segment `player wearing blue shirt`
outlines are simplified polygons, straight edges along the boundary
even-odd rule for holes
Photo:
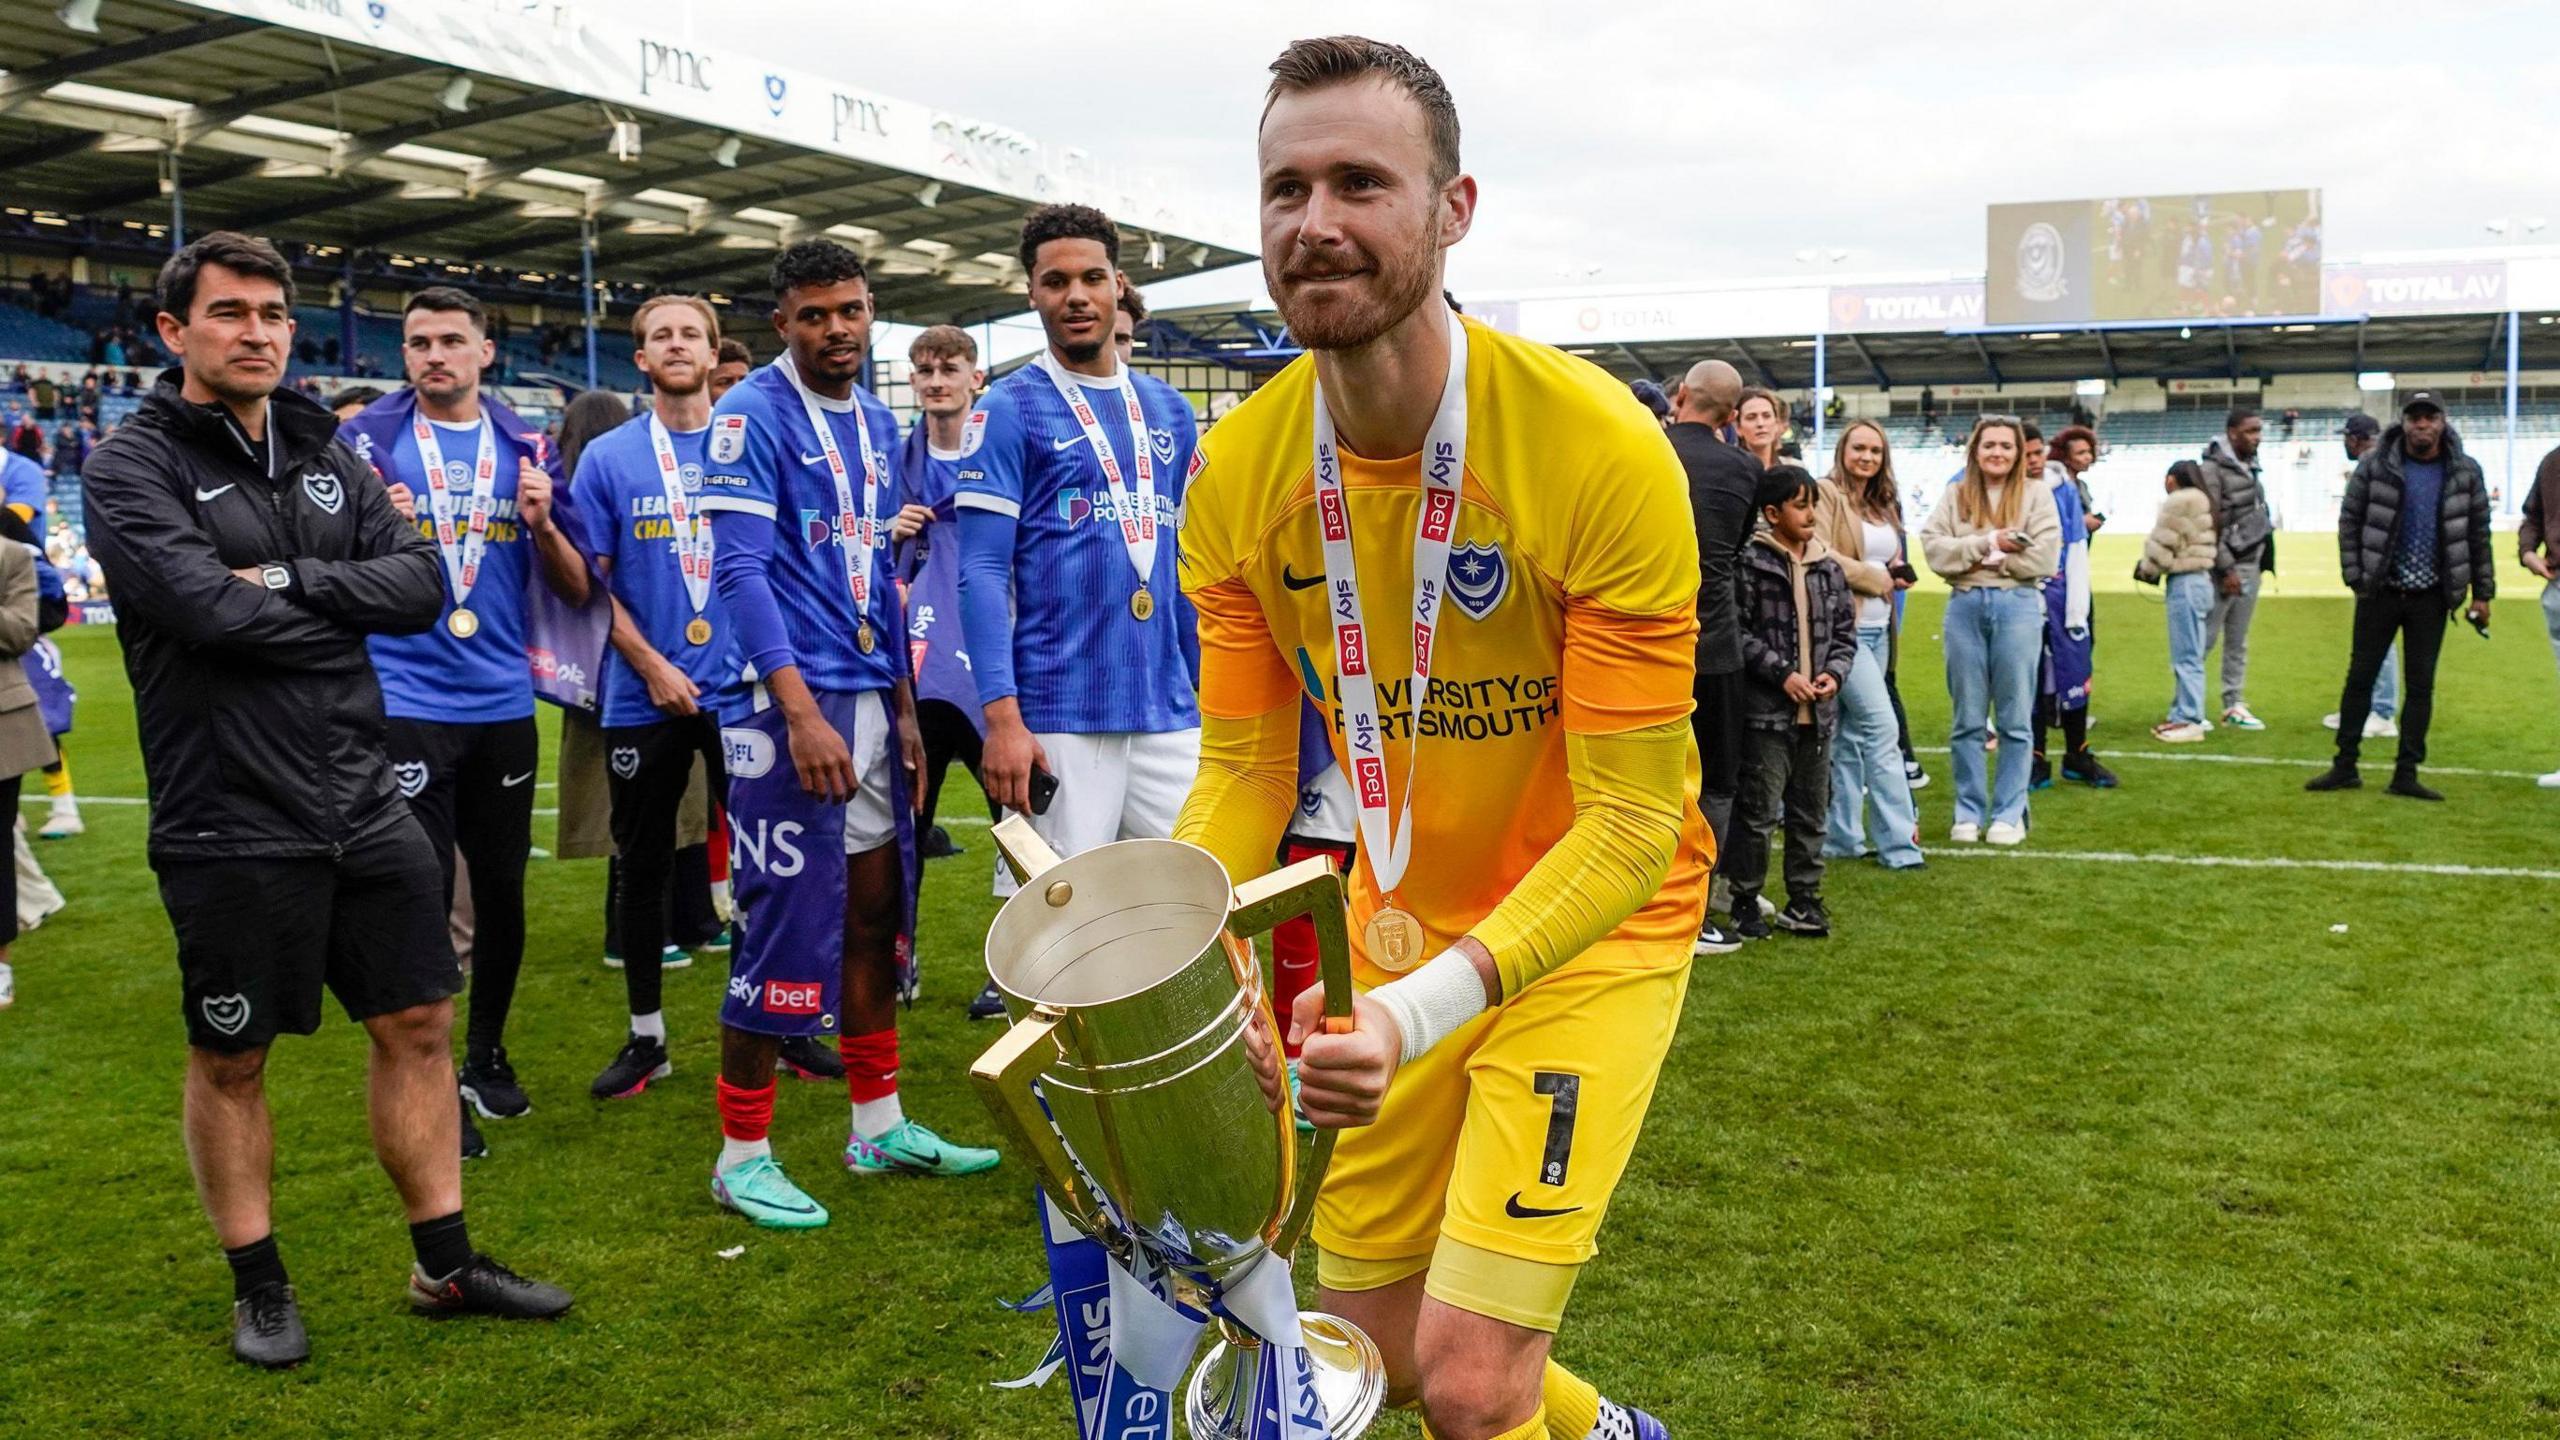
[[[1019,250],[1049,344],[1039,357],[992,388],[966,426],[959,476],[963,619],[987,726],[981,777],[995,803],[1028,813],[1034,767],[1057,779],[1057,794],[1032,823],[1061,857],[1124,838],[1167,836],[1199,765],[1199,720],[1189,656],[1197,650],[1176,582],[1180,507],[1196,443],[1196,422],[1177,391],[1122,366],[1111,345],[1115,309],[1126,282],[1115,266],[1120,236],[1109,218],[1086,206],[1049,205],[1027,218]],[[999,866],[998,893],[1010,892],[1011,879]]]
[[[43,466],[33,459],[14,451],[0,451],[0,503],[18,512],[20,517],[41,534],[50,486],[49,476]]]
[[[374,636],[368,643],[383,690],[389,752],[397,779],[443,865],[449,903],[457,848],[469,866],[476,924],[461,1096],[485,1118],[512,1118],[531,1109],[502,1045],[525,944],[524,869],[529,853],[538,744],[525,639],[526,594],[537,548],[581,565],[552,515],[552,457],[543,436],[481,390],[482,372],[495,356],[480,302],[459,288],[431,287],[412,295],[403,311],[403,358],[410,389],[388,396],[347,422],[342,431],[385,479],[412,492],[416,523],[440,553],[448,598],[436,625],[420,635]],[[465,1126],[465,1153],[480,1153],[475,1130]]]
[[[953,1146],[904,1115],[897,1090],[897,941],[911,893],[912,840],[903,785],[922,764],[887,529],[898,502],[889,458],[898,443],[894,416],[855,382],[865,362],[872,315],[866,272],[858,255],[823,239],[788,246],[773,263],[774,321],[786,354],[731,388],[714,409],[701,503],[714,524],[714,582],[736,630],[745,681],[722,697],[734,892],[741,916],[723,1014],[722,1073],[717,1087],[724,1143],[711,1183],[716,1201],[769,1228],[823,1226],[828,1213],[780,1171],[768,1142],[781,1037],[837,1031],[853,1108],[843,1163],[855,1173],[967,1174],[994,1166],[995,1152]]]
[[[670,1070],[662,995],[668,885],[675,866],[678,814],[697,756],[704,762],[714,795],[724,787],[720,736],[710,697],[738,678],[735,635],[713,586],[711,531],[699,509],[711,418],[707,386],[719,339],[716,314],[699,296],[661,295],[644,302],[631,317],[636,364],[651,386],[652,410],[586,445],[571,483],[573,538],[617,605],[603,679],[600,714],[617,870],[616,906],[629,1018],[624,1046],[590,1087],[596,1099],[635,1097]],[[590,587],[585,566],[554,577],[563,595],[584,605]]]

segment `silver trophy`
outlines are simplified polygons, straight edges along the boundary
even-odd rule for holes
[[[1013,1024],[972,1066],[972,1080],[1009,1149],[1032,1168],[1058,1209],[1125,1267],[1164,1276],[1176,1301],[1201,1311],[1255,1277],[1257,1266],[1284,1264],[1307,1232],[1335,1136],[1320,1130],[1302,1164],[1284,1064],[1282,1035],[1249,942],[1289,918],[1310,917],[1317,936],[1329,1026],[1348,1027],[1351,993],[1343,886],[1329,859],[1311,859],[1236,888],[1217,859],[1191,844],[1158,839],[1123,840],[1060,861],[1021,816],[1013,816],[992,833],[1022,887],[1001,910],[986,941],[987,964]],[[1293,1397],[1269,1395],[1262,1338],[1221,1314],[1220,1341],[1192,1374],[1183,1401],[1194,1440],[1244,1440],[1258,1416]],[[1373,1422],[1385,1399],[1384,1365],[1373,1341],[1342,1318],[1309,1311],[1298,1317],[1316,1392],[1336,1440],[1353,1440]]]

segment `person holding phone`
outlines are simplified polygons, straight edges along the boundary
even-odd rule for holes
[[[1823,853],[1828,858],[1849,858],[1872,851],[1887,869],[1919,869],[1926,863],[1917,840],[1916,806],[1897,742],[1897,719],[1885,678],[1898,642],[1898,596],[1918,578],[1906,558],[1906,540],[1887,436],[1875,422],[1859,419],[1839,432],[1831,474],[1819,486],[1819,530],[1856,600],[1856,657],[1839,694],[1838,723],[1831,750],[1829,819]]]
[[[2025,447],[2023,425],[2013,416],[1986,416],[1977,421],[1966,444],[1963,472],[1942,496],[1922,528],[1925,560],[1953,588],[1944,623],[1945,662],[1953,710],[1950,740],[1956,799],[1951,841],[2017,845],[2026,837],[2033,710],[2045,619],[2040,583],[2057,569],[2061,547],[2060,522],[2049,487],[2021,473]],[[1987,784],[1986,736],[1995,722],[2001,738],[1996,780]]]

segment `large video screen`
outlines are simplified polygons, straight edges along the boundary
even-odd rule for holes
[[[1987,215],[1986,322],[1993,325],[2312,314],[2320,312],[2321,208],[2317,189],[2189,195],[2162,195],[1991,206]]]

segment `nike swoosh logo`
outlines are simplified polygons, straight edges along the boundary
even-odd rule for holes
[[[210,501],[235,488],[236,482],[209,491],[198,487],[194,492],[195,498],[198,502],[205,502]]]
[[[823,454],[810,454],[802,453],[799,458],[804,465],[818,465],[826,463]]]
[[[1052,439],[1053,451],[1061,451],[1083,442],[1083,437],[1079,435],[1062,439]]]
[[[501,783],[502,787],[511,788],[518,786],[531,779],[534,772],[526,772],[522,774],[510,777],[502,777]]]
[[[1284,586],[1290,590],[1300,590],[1314,587],[1324,583],[1324,576],[1320,575],[1304,578],[1296,577],[1284,563],[1282,579]]]
[[[1516,1191],[1506,1201],[1505,1211],[1511,1218],[1524,1219],[1549,1218],[1579,1211],[1583,1206],[1548,1208],[1526,1206],[1522,1204],[1520,1192]]]

